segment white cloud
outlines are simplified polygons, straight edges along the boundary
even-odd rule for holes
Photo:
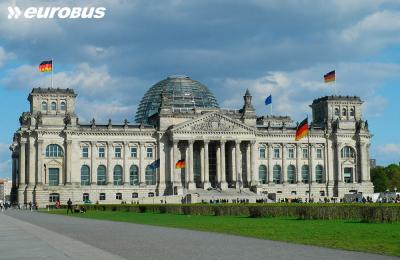
[[[400,144],[396,144],[390,143],[391,144],[386,144],[382,146],[378,147],[378,151],[386,155],[399,156],[400,156]]]
[[[6,52],[4,48],[0,46],[0,67],[4,66],[7,60],[8,61],[10,59],[15,58],[15,54],[11,52],[10,53]]]
[[[347,28],[342,31],[341,36],[342,40],[349,43],[359,42],[366,46],[370,46],[376,48],[383,47],[387,45],[400,42],[400,12],[396,12],[385,10],[370,14],[360,21],[353,25]]]

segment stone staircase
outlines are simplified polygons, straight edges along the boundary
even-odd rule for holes
[[[223,200],[230,203],[245,200],[250,203],[255,203],[257,199],[262,199],[268,202],[272,202],[272,200],[268,199],[267,195],[263,194],[257,194],[253,192],[249,188],[244,188],[240,190],[234,189],[230,189],[224,190],[216,189],[208,190],[198,189],[190,191],[183,196],[187,196],[189,202],[194,203],[205,202],[210,203],[210,201],[219,201]]]

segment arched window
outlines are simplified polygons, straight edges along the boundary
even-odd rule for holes
[[[301,169],[302,178],[302,182],[305,183],[309,183],[309,169],[308,165],[303,165]]]
[[[43,111],[47,111],[48,110],[48,106],[46,101],[43,101],[41,106],[41,110]]]
[[[138,171],[139,173],[138,167],[136,165],[132,165],[130,168],[130,185],[139,185],[139,176]]]
[[[66,109],[66,103],[65,102],[61,102],[60,105],[60,110],[65,111]]]
[[[281,182],[281,166],[279,165],[275,165],[273,168],[273,182],[277,184],[280,184]]]
[[[89,166],[85,165],[84,164],[81,168],[81,185],[90,185],[90,170]]]
[[[294,182],[295,184],[295,167],[294,165],[290,165],[287,167],[288,181],[288,182],[293,184]]]
[[[335,109],[335,116],[340,116],[340,110],[337,106]]]
[[[265,165],[260,165],[259,168],[259,180],[261,184],[266,184],[267,182],[267,169]]]
[[[351,116],[355,116],[355,109],[354,108],[350,108],[349,116],[350,115]]]
[[[318,183],[322,183],[323,181],[323,167],[321,165],[317,165],[315,168],[315,174],[316,182]]]
[[[354,158],[355,154],[354,150],[353,148],[349,146],[346,146],[342,148],[341,153],[341,157],[344,158]]]
[[[146,168],[145,175],[145,179],[146,185],[155,185],[156,183],[155,172],[154,168],[149,165]]]
[[[106,185],[106,167],[104,165],[100,165],[99,167],[98,165],[97,172],[97,185]]]
[[[52,102],[51,105],[51,109],[52,111],[56,111],[57,110],[57,106],[56,102]]]
[[[121,185],[123,184],[122,177],[123,172],[122,167],[123,166],[117,165],[114,167],[113,180],[114,185]]]
[[[46,147],[46,157],[49,157],[53,158],[58,157],[63,157],[63,150],[59,145],[55,144],[51,144]]]
[[[348,109],[344,108],[342,110],[342,116],[347,116],[347,110]]]

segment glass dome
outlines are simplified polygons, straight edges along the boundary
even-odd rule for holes
[[[154,85],[146,92],[139,105],[136,115],[135,121],[138,123],[148,123],[148,118],[158,112],[161,100],[161,94],[163,91],[168,95],[170,105],[174,108],[219,108],[218,103],[213,94],[209,91],[207,87],[196,81],[186,76],[180,75],[175,76],[170,76]]]

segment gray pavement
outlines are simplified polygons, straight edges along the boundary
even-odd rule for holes
[[[213,233],[150,226],[108,221],[70,217],[25,211],[8,211],[0,215],[0,259],[69,259],[117,259],[121,257],[128,259],[161,259],[165,260],[188,259],[306,259],[399,259],[393,257],[301,245]]]

